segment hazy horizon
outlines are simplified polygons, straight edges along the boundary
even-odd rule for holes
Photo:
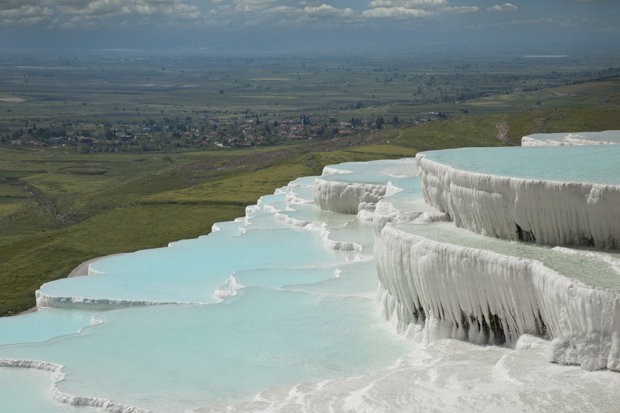
[[[320,54],[343,53],[438,53],[449,54],[478,53],[517,53],[570,54],[620,50],[620,2],[608,0],[559,0],[506,2],[483,0],[377,0],[369,1],[337,0],[313,1],[281,0],[0,0],[0,48],[7,50],[132,49],[151,51],[188,51],[244,53]]]

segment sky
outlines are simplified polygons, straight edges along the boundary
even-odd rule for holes
[[[362,53],[366,51],[468,51],[485,50],[492,53],[513,50],[536,53],[571,53],[601,48],[620,50],[620,0],[512,0],[508,2],[489,0],[215,0],[0,0],[0,48],[59,49],[118,49],[226,51],[244,53],[345,52]]]

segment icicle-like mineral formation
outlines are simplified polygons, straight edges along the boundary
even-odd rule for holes
[[[563,182],[507,176],[500,176],[463,170],[429,159],[422,152],[417,158],[425,198],[428,203],[449,215],[457,225],[478,233],[505,239],[534,242],[547,245],[582,245],[600,248],[620,248],[620,185],[614,185],[584,182]]]
[[[589,370],[610,368],[618,371],[620,364],[620,294],[613,290],[589,287],[578,281],[564,276],[535,260],[499,254],[495,252],[436,241],[415,234],[415,230],[388,225],[382,231],[375,244],[375,254],[380,282],[385,291],[383,298],[386,317],[395,319],[401,333],[419,324],[427,338],[454,338],[481,344],[501,344],[514,345],[521,334],[532,334],[553,340],[550,347],[550,359],[558,363],[579,365]]]

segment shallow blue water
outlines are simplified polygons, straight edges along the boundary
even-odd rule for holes
[[[377,281],[372,253],[373,225],[357,222],[355,217],[318,210],[312,203],[313,178],[303,178],[261,199],[242,219],[214,225],[215,232],[197,239],[172,242],[171,246],[102,258],[90,265],[90,276],[68,278],[42,285],[40,293],[71,308],[46,310],[0,321],[0,359],[45,361],[62,365],[65,378],[55,386],[69,395],[97,397],[154,411],[173,412],[224,405],[250,398],[262,390],[274,386],[363,374],[390,365],[407,352],[408,343],[392,331],[379,314],[375,297]],[[13,406],[3,401],[17,390],[22,412],[40,412],[44,397],[29,402],[28,393],[48,394],[51,411],[74,410],[51,399],[49,392],[52,383],[51,373],[32,371],[22,379],[31,383],[14,389],[0,388],[0,411]],[[15,368],[3,368],[0,381],[10,377]],[[126,307],[134,302],[177,303]],[[334,244],[359,246],[353,249],[333,250]],[[95,312],[103,302],[113,310]]]
[[[0,388],[5,390],[0,392],[1,397],[0,406],[2,412],[29,412],[52,413],[82,412],[86,410],[78,409],[73,409],[63,404],[51,401],[49,389],[51,385],[49,373],[40,371],[14,368],[0,368]]]
[[[0,345],[22,343],[43,342],[59,336],[76,334],[83,328],[90,326],[93,322],[94,312],[90,311],[82,311],[78,310],[70,311],[59,309],[47,308],[40,311],[24,314],[17,317],[8,317],[0,318]]]
[[[251,228],[248,232],[232,235],[217,232],[214,236],[174,244],[170,247],[142,251],[103,259],[91,265],[91,269],[103,275],[65,279],[46,284],[40,289],[42,293],[53,296],[79,297],[93,299],[133,300],[155,302],[204,303],[214,302],[213,294],[220,285],[224,283],[233,272],[253,268],[310,267],[316,265],[335,265],[344,260],[325,248],[319,234],[294,229],[277,229],[255,230]]]
[[[180,411],[188,406],[223,404],[250,397],[265,388],[279,384],[358,374],[392,363],[395,355],[403,354],[405,347],[399,339],[391,338],[387,325],[379,319],[374,305],[369,299],[305,293],[266,287],[252,287],[240,291],[238,295],[220,304],[197,306],[178,305],[145,307],[110,311],[100,315],[103,322],[78,335],[55,340],[44,345],[23,345],[4,348],[1,353],[3,358],[50,360],[63,365],[67,380],[59,385],[62,390],[72,394],[101,396],[158,411]]]
[[[371,183],[381,184],[387,181],[409,176],[415,173],[415,163],[404,158],[397,160],[383,160],[368,162],[352,162],[339,164],[335,168],[343,172],[333,175],[323,176],[322,179],[333,180],[340,182]]]

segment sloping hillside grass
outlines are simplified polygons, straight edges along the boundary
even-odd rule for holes
[[[81,262],[99,256],[167,245],[171,241],[207,234],[214,223],[244,215],[245,206],[255,203],[261,195],[270,193],[298,176],[319,174],[325,164],[354,160],[371,160],[385,157],[385,153],[344,150],[336,148],[293,148],[287,147],[264,150],[142,155],[80,155],[0,149],[0,172],[8,177],[0,185],[0,314],[5,315],[22,311],[34,306],[34,292],[42,283],[64,277]],[[415,153],[395,148],[393,156]]]

